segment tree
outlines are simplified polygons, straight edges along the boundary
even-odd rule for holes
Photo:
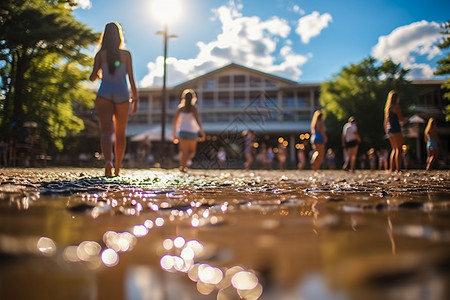
[[[389,91],[393,89],[397,90],[401,96],[401,105],[406,108],[412,96],[409,82],[405,78],[408,71],[401,68],[400,64],[396,64],[389,60],[383,62],[379,62],[372,57],[368,57],[358,64],[353,64],[344,68],[329,81],[322,84],[321,89],[320,103],[323,107],[329,140],[329,145],[341,147],[341,139],[342,127],[350,116],[354,116],[358,122],[358,129],[361,136],[363,145],[362,149],[385,146],[383,123],[383,114],[386,98]]]
[[[435,75],[443,75],[450,74],[450,51],[446,57],[442,59],[437,62],[438,66],[437,70],[435,71]],[[450,21],[445,22],[442,26],[444,38],[438,47],[442,49],[450,48]],[[441,88],[446,91],[444,94],[444,98],[450,100],[450,78],[447,78]],[[450,122],[450,105],[446,105],[446,120]]]
[[[78,131],[83,128],[81,120],[74,116],[71,108],[74,101],[80,101],[85,104],[87,99],[93,99],[87,93],[87,88],[81,88],[81,83],[87,76],[86,67],[92,63],[91,58],[82,51],[98,40],[98,34],[73,18],[71,7],[73,1],[53,0],[12,0],[0,2],[0,57],[1,95],[0,102],[1,119],[0,130],[3,137],[17,134],[11,131],[11,125],[19,128],[27,121],[32,121],[39,124],[38,131],[40,136],[60,149],[62,148],[61,138],[65,136],[68,130]]]

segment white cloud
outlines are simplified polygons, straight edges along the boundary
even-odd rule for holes
[[[440,24],[433,22],[428,22],[424,20],[399,27],[394,30],[388,35],[379,37],[378,42],[372,49],[371,55],[375,58],[382,61],[390,59],[396,63],[401,63],[402,67],[411,70],[409,76],[412,78],[429,78],[433,76],[433,70],[431,66],[425,62],[418,63],[417,59],[421,59],[426,61],[430,61],[440,54],[441,50],[436,46],[442,37]]]
[[[221,32],[214,41],[206,42],[197,42],[199,51],[196,57],[191,59],[184,59],[168,58],[167,62],[168,82],[169,86],[191,79],[232,62],[294,80],[299,80],[302,73],[300,67],[306,63],[310,56],[294,53],[290,46],[291,42],[287,39],[292,29],[286,20],[275,16],[263,21],[258,17],[254,16],[248,17],[241,14],[242,6],[231,2],[214,10],[216,19],[221,23]],[[151,62],[147,65],[149,73],[138,83],[143,87],[161,85],[162,80],[163,58],[159,56],[155,62]]]
[[[294,5],[293,7],[293,11],[300,14],[300,15],[304,15],[305,13],[306,12],[297,5]]]
[[[300,36],[303,43],[308,44],[311,38],[319,35],[323,29],[328,27],[328,23],[332,21],[332,17],[329,13],[325,13],[321,15],[316,10],[310,14],[300,18],[296,29],[296,33]]]
[[[77,3],[77,4],[76,8],[89,9],[92,7],[92,4],[90,0],[76,0],[73,2]]]

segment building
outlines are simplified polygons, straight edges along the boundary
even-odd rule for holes
[[[291,145],[295,145],[296,137],[301,133],[310,131],[311,116],[318,105],[320,83],[303,84],[234,64],[231,64],[176,86],[167,91],[168,95],[167,112],[167,133],[173,131],[171,122],[175,114],[181,92],[186,88],[192,88],[196,91],[198,99],[197,103],[203,127],[207,135],[207,141],[213,141],[216,145],[211,145],[212,149],[208,149],[208,154],[221,145],[227,144],[231,148],[226,152],[237,153],[231,157],[237,158],[243,142],[240,138],[243,131],[250,130],[255,131],[259,141],[266,142],[270,146],[276,146],[279,137],[283,137]],[[161,88],[145,88],[139,90],[139,113],[129,121],[127,135],[134,136],[148,132],[148,137],[157,141],[161,140],[161,111]],[[290,146],[291,157],[295,157],[295,148]]]
[[[288,161],[291,168],[296,166],[296,147],[303,143],[308,144],[311,119],[314,111],[319,108],[320,83],[299,83],[232,63],[196,78],[167,89],[166,124],[166,141],[170,142],[172,133],[172,121],[178,105],[181,92],[187,87],[195,90],[198,98],[197,105],[204,130],[207,135],[206,141],[200,143],[197,153],[198,167],[214,167],[214,153],[222,146],[226,147],[229,160],[228,167],[242,168],[243,131],[250,130],[254,131],[258,138],[258,145],[264,143],[276,152],[279,141],[288,145]],[[146,157],[150,151],[157,158],[162,148],[163,155],[172,157],[177,154],[171,142],[161,148],[161,119],[162,115],[161,87],[155,88],[140,88],[139,93],[139,112],[129,120],[127,135],[130,139],[129,152],[140,153]],[[444,120],[443,108],[445,104],[442,95],[441,88],[442,80],[412,81],[419,89],[419,96],[415,108],[416,114],[426,121],[431,115],[440,120],[440,134],[445,135],[445,157],[448,152],[448,138],[450,131]],[[417,141],[418,148],[424,155],[424,145],[419,134]],[[417,128],[423,131],[424,124],[417,124]],[[413,134],[410,138],[417,138]]]

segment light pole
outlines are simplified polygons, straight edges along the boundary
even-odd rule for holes
[[[157,34],[162,35],[164,40],[163,74],[163,85],[161,99],[162,110],[161,123],[161,165],[165,165],[165,159],[166,153],[165,144],[166,122],[166,113],[167,97],[166,84],[167,72],[166,67],[167,53],[167,49],[168,39],[178,37],[175,35],[168,35],[168,23],[175,21],[181,13],[182,9],[182,5],[180,0],[154,0],[150,2],[151,6],[151,9],[154,15],[154,18],[164,24],[163,31],[158,31]]]
[[[166,155],[165,147],[165,143],[166,121],[166,113],[167,93],[166,88],[167,68],[166,64],[167,56],[167,46],[169,38],[176,38],[176,35],[168,35],[168,27],[165,22],[163,31],[158,31],[156,34],[163,35],[164,45],[163,71],[163,83],[161,101],[162,106],[161,127],[161,161],[163,166],[165,162],[165,153]]]

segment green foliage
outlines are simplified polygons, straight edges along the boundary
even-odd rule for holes
[[[450,52],[443,58],[437,62],[438,66],[437,71],[436,69],[435,75],[445,75],[450,74]],[[442,34],[444,35],[444,39],[442,41],[438,46],[439,48],[444,49],[450,48],[450,21],[448,21],[442,25],[442,30],[443,28]],[[450,100],[450,78],[448,78],[442,86],[442,89],[446,91],[444,94],[444,98]],[[446,120],[450,122],[450,105],[446,105]]]
[[[358,122],[358,129],[362,139],[363,149],[367,149],[373,147],[385,146],[383,123],[383,114],[386,98],[389,91],[393,89],[397,90],[401,96],[401,103],[404,108],[404,113],[410,104],[412,95],[409,82],[405,78],[408,71],[401,68],[400,64],[396,64],[389,60],[380,63],[372,57],[368,57],[358,64],[353,64],[344,68],[329,81],[322,84],[320,102],[323,108],[330,146],[340,147],[342,128],[350,116],[354,116]]]
[[[63,140],[69,132],[78,132],[84,129],[84,125],[81,119],[80,119],[73,114],[73,107],[75,102],[79,105],[86,107],[92,107],[95,94],[87,90],[82,84],[83,80],[89,76],[89,71],[77,68],[78,63],[66,59],[62,60],[58,54],[49,54],[37,63],[31,65],[25,77],[30,79],[27,88],[32,92],[27,94],[26,103],[26,115],[30,115],[33,111],[34,119],[41,127],[39,131],[41,140],[52,141],[58,150],[62,150],[63,146]]]
[[[8,136],[12,134],[10,130],[11,124],[19,124],[29,121],[38,122],[38,138],[43,142],[54,146],[58,149],[62,149],[64,137],[70,132],[78,132],[83,129],[83,122],[73,114],[72,106],[76,103],[85,106],[92,106],[94,97],[82,83],[88,76],[87,66],[92,65],[92,58],[82,52],[98,40],[98,35],[81,23],[74,19],[71,8],[73,1],[27,0],[1,1],[0,8],[0,88],[2,97],[0,97],[0,128],[2,136]]]

